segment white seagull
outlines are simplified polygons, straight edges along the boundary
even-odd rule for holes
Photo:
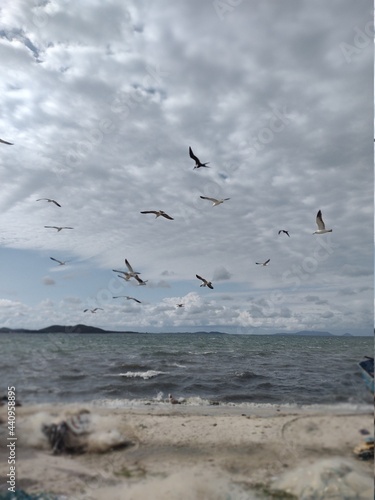
[[[266,261],[262,263],[263,262],[256,262],[257,265],[267,266],[269,264],[270,260],[269,258],[267,261],[266,259]]]
[[[137,299],[133,297],[129,296],[119,295],[121,296],[113,296],[114,299],[122,297],[124,297],[128,300],[132,300],[138,303],[140,303],[142,302]]]
[[[330,232],[332,232],[332,229],[325,229],[325,224],[322,218],[322,215],[321,210],[319,210],[316,217],[316,222],[318,226],[318,230],[313,233],[314,234],[322,234]]]
[[[123,275],[119,275],[117,276],[127,281],[131,279],[130,278],[133,276],[131,274],[125,271],[115,270],[111,270],[118,273],[122,273],[124,275],[122,276]]]
[[[210,281],[208,281],[200,276],[196,274],[196,277],[202,281],[202,285],[201,283],[200,287],[204,287],[206,286],[210,288],[211,289],[215,288],[212,286],[212,282]]]
[[[126,280],[127,281],[131,279],[129,278],[135,277],[139,274],[141,274],[140,272],[134,271],[132,267],[127,259],[125,259],[125,263],[128,269],[128,271],[116,270],[113,269],[112,271],[123,274],[124,276],[117,275],[120,277]]]
[[[96,313],[97,310],[105,310],[99,307],[97,307],[93,309],[86,309],[82,312],[85,312],[90,311],[92,313]]]
[[[65,227],[49,226],[43,226],[46,228],[53,228],[57,230],[57,232],[59,232],[64,229],[74,229],[71,227]]]
[[[160,215],[161,216],[165,218],[170,220],[174,220],[174,219],[162,210],[157,211],[153,210],[151,211],[141,211],[140,213],[144,214],[148,214],[151,213],[156,215],[155,219],[156,217],[157,219]]]
[[[54,203],[56,206],[61,207],[61,205],[56,201],[52,199],[46,198],[41,198],[43,199],[38,199],[35,201],[40,201],[44,200],[51,203]]]
[[[137,275],[134,276],[134,277],[137,281],[139,285],[146,285],[146,284],[148,280],[143,280]]]
[[[192,158],[196,163],[194,167],[194,169],[200,168],[202,167],[211,168],[207,166],[209,162],[202,163],[197,156],[195,156],[190,146],[189,148],[189,154],[190,158]]]
[[[128,273],[131,277],[135,277],[139,274],[142,274],[139,272],[134,271],[132,267],[127,259],[125,259],[125,263],[128,269],[129,273]]]
[[[13,143],[8,142],[4,140],[0,139],[0,142],[4,144],[11,145],[13,145]]]
[[[228,200],[231,198],[219,199],[212,198],[210,197],[200,196],[201,199],[204,199],[209,200],[213,202],[213,205],[211,206],[216,206],[223,203],[223,202]]]
[[[51,257],[50,258],[50,259],[58,263],[59,263],[60,267],[61,265],[65,265],[68,262],[70,261],[61,261],[55,258]]]

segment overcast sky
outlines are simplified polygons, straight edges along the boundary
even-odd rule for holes
[[[15,145],[0,144],[0,326],[40,328],[53,324],[88,324],[114,330],[171,331],[219,330],[235,333],[269,333],[309,329],[368,336],[373,330],[373,19],[372,2],[365,0],[282,0],[217,0],[211,1],[101,0],[3,0],[0,9],[0,138]],[[134,279],[124,282],[112,269],[125,270],[125,257],[148,284],[140,287]],[[313,235],[318,209],[332,233]],[[194,169],[194,161],[189,156],[189,146],[210,168]],[[146,210],[165,210],[174,220],[139,213]],[[199,197],[231,198],[217,207]],[[196,273],[213,282],[214,290],[201,286]],[[59,232],[44,225],[74,227]],[[119,294],[139,299],[141,304],[125,298],[112,299]],[[52,198],[62,205],[58,206],[38,198]],[[69,262],[61,267],[49,257]],[[83,309],[101,307],[94,315]],[[268,267],[254,264],[270,259]]]

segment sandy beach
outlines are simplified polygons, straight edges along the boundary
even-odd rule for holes
[[[373,498],[373,462],[358,460],[353,453],[354,447],[364,440],[365,434],[373,435],[374,418],[368,407],[353,411],[338,408],[322,409],[317,408],[264,407],[260,406],[245,410],[239,407],[198,407],[179,405],[148,406],[133,408],[105,408],[87,404],[81,405],[38,405],[17,407],[16,446],[16,487],[29,493],[45,492],[70,499],[228,499],[283,498]],[[42,425],[56,424],[79,417],[85,432],[74,437],[80,446],[80,453],[65,451],[54,455],[46,436],[42,431]],[[0,491],[3,495],[7,490],[5,477],[9,471],[7,447],[2,444],[0,459],[1,487]],[[1,407],[1,442],[7,443],[6,407]],[[324,496],[311,496],[313,489],[325,489]]]

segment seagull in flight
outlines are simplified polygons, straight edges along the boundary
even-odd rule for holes
[[[137,281],[139,285],[146,285],[146,284],[148,280],[143,280],[137,275],[134,276],[134,277]]]
[[[59,263],[60,267],[61,265],[65,265],[68,262],[70,261],[61,261],[55,258],[51,257],[50,258],[50,259],[58,263]]]
[[[61,205],[56,201],[52,199],[46,198],[41,198],[43,199],[38,199],[35,201],[40,201],[44,200],[51,203],[54,203],[56,206],[61,207]]]
[[[129,281],[132,277],[130,274],[125,271],[112,270],[115,272],[121,273],[123,274],[118,274],[117,276],[125,280],[125,281]]]
[[[125,259],[125,263],[128,269],[129,273],[128,273],[131,277],[135,277],[139,274],[142,274],[139,272],[134,271],[132,267],[127,259]]]
[[[334,231],[331,229],[327,229],[325,228],[325,224],[322,218],[322,215],[321,210],[319,210],[316,217],[316,222],[318,226],[318,230],[313,233],[314,234],[322,234],[330,232]]]
[[[71,227],[65,227],[49,226],[43,226],[46,228],[53,228],[57,230],[57,232],[59,232],[64,229],[74,229]]]
[[[112,271],[123,274],[121,275],[118,274],[118,278],[119,277],[127,281],[129,281],[132,277],[136,278],[138,274],[142,274],[140,272],[134,271],[132,267],[127,259],[125,259],[125,263],[128,269],[128,273],[127,271],[115,270],[113,269]]]
[[[190,158],[192,158],[196,163],[194,167],[194,169],[196,169],[202,167],[211,168],[207,166],[209,162],[203,163],[201,162],[197,156],[195,156],[190,146],[189,149],[189,154]]]
[[[212,282],[210,281],[208,281],[200,276],[196,274],[196,277],[202,281],[202,285],[201,283],[200,287],[204,287],[206,286],[210,288],[211,289],[215,288],[212,286]]]
[[[279,230],[278,233],[279,236],[281,233],[285,233],[288,237],[290,237],[289,232],[286,230]]]
[[[96,313],[97,310],[105,310],[99,307],[97,307],[93,309],[86,309],[82,312],[85,312],[90,311],[92,313]]]
[[[13,143],[8,142],[2,139],[0,139],[0,142],[4,144],[11,145],[13,145]]]
[[[204,199],[209,200],[213,202],[213,205],[211,206],[216,206],[223,203],[223,202],[228,200],[231,198],[219,199],[209,197],[201,196],[199,197],[202,199]]]
[[[161,216],[165,218],[170,220],[174,220],[174,219],[162,210],[158,210],[160,211],[142,211],[139,213],[145,214],[147,214],[151,213],[156,215],[156,219],[157,218],[160,216]]]
[[[176,304],[177,309],[178,308],[180,308],[184,307],[184,304],[183,303],[180,303]]]
[[[256,262],[257,265],[267,266],[269,264],[270,260],[269,258],[267,261],[266,259],[266,261],[262,263],[260,262]]]
[[[135,298],[130,296],[121,295],[119,296],[113,296],[114,299],[122,297],[124,297],[128,300],[132,300],[140,304],[142,302],[140,301],[139,300]]]

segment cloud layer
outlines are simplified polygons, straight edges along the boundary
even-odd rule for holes
[[[368,103],[372,96],[371,3],[286,1],[220,2],[123,2],[119,0],[80,2],[58,0],[38,5],[22,0],[15,2],[6,1],[0,11],[1,96],[0,138],[14,142],[14,146],[1,145],[0,246],[76,260],[58,274],[71,273],[70,281],[52,277],[48,263],[42,276],[38,303],[20,297],[19,287],[33,287],[26,275],[8,296],[5,285],[1,291],[0,322],[20,327],[20,315],[39,328],[52,322],[82,322],[82,310],[90,301],[105,309],[88,318],[104,327],[183,328],[216,325],[262,333],[276,330],[319,329],[341,332],[369,333],[372,326],[373,224],[373,112]],[[142,272],[146,288],[123,282],[121,286],[130,296],[137,292],[143,307],[128,301],[123,305],[102,299],[121,283],[111,269],[123,269],[125,256]],[[313,236],[316,212],[321,209],[332,234]],[[210,168],[193,169],[195,163],[188,155],[189,146]],[[214,281],[214,291],[200,288],[195,273]],[[143,210],[165,210],[174,220],[140,214]],[[95,273],[101,278],[90,280],[91,291],[82,285],[82,272]],[[231,199],[214,208],[199,196]],[[34,200],[45,197],[56,199],[63,207]],[[45,225],[74,227],[68,231],[46,230]],[[255,262],[271,258],[269,267],[255,266]],[[176,309],[175,302],[185,302],[184,310]],[[287,228],[291,238],[277,232]]]

